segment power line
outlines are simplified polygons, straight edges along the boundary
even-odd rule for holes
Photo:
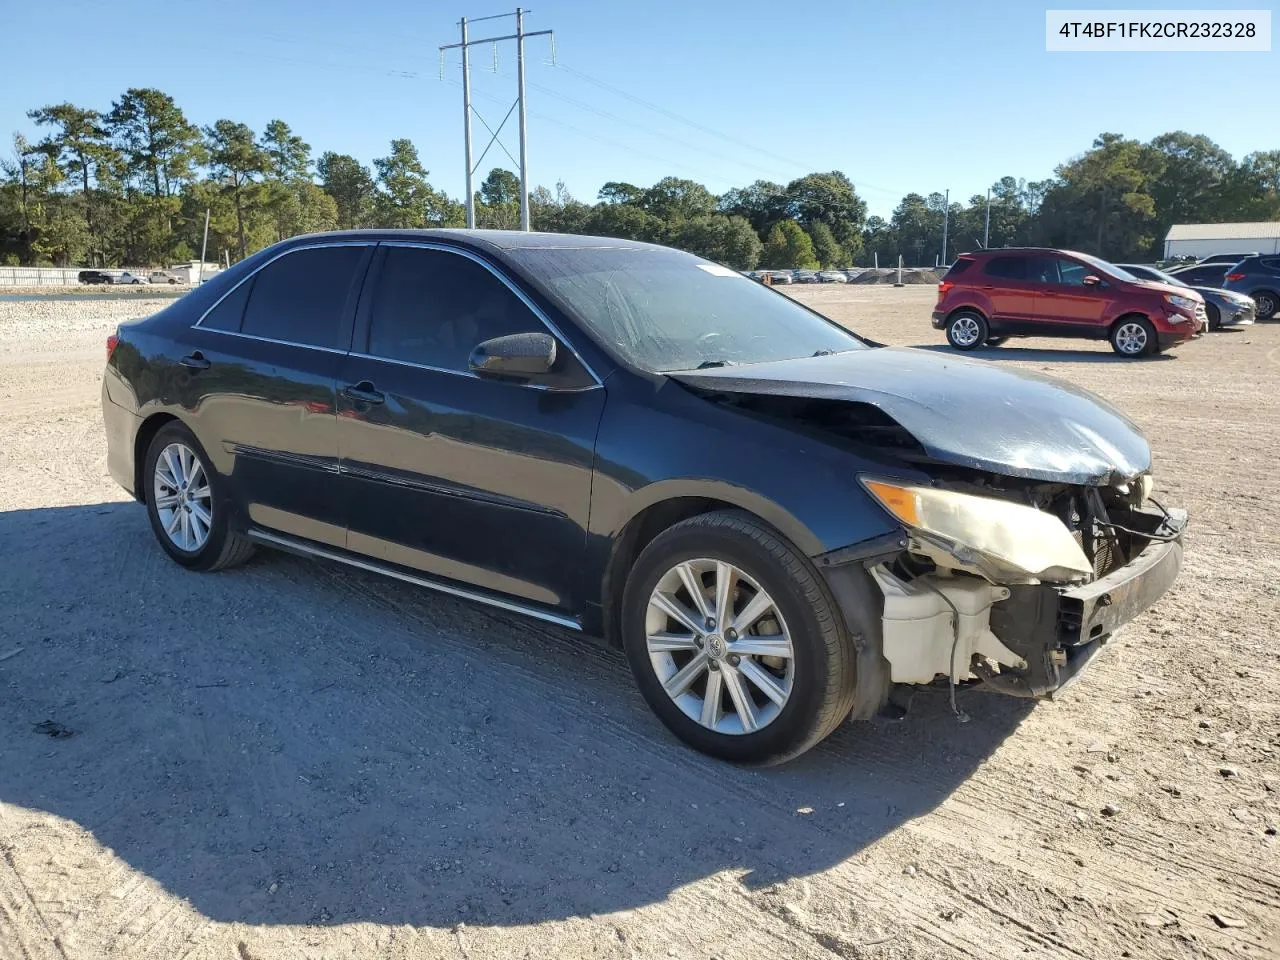
[[[769,158],[807,172],[811,166],[761,148],[757,145],[717,130],[573,68],[557,63],[556,68],[647,109],[727,142],[744,147],[761,156]],[[664,138],[684,148],[749,169],[776,173],[778,169],[712,151],[662,131],[636,122],[539,84],[529,83],[535,89],[570,105],[633,129]],[[431,78],[423,71],[371,67],[349,61],[337,62],[251,51],[206,47],[196,47],[220,54],[288,64],[313,66],[329,72],[356,71],[403,80],[423,80]],[[538,119],[558,126],[578,136],[613,147],[624,152],[681,168],[708,179],[720,179],[724,173],[689,166],[686,160],[675,160],[578,128],[567,122],[540,113],[530,112]],[[855,188],[900,197],[911,191],[889,188],[862,181],[855,181]],[[264,38],[284,42],[305,42],[304,38],[291,38],[283,34],[265,34]],[[375,52],[372,48],[338,44],[347,49],[362,52]],[[487,94],[478,94],[498,102],[507,102]],[[463,84],[445,79],[457,88]]]
[[[668,165],[677,170],[681,169],[708,179],[714,179],[719,175],[711,171],[696,167],[689,167],[685,161],[652,153],[582,129],[564,121],[535,111],[530,111],[529,115],[541,121],[552,124],[584,138],[613,147],[630,155],[636,155]],[[499,103],[505,102],[500,97],[478,91],[475,95]],[[461,89],[460,82],[446,78],[445,82]]]
[[[772,158],[799,169],[809,170],[811,165],[765,150],[758,145],[719,131],[701,122],[675,112],[562,63],[555,63],[554,67],[593,85],[626,99],[670,119],[689,125],[707,134]],[[898,196],[902,195],[902,191],[880,186],[863,181],[857,184],[863,188]]]

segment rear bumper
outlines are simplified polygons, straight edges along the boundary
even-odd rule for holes
[[[946,313],[935,310],[932,314],[932,327],[935,329],[942,329],[945,327]]]
[[[103,419],[107,443],[107,468],[111,477],[133,496],[137,497],[135,479],[134,448],[140,419],[129,410],[115,403],[110,397],[107,387],[107,377],[104,377],[102,396]]]

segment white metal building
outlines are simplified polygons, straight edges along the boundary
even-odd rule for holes
[[[1207,224],[1176,224],[1171,227],[1165,239],[1164,254],[1166,259],[1184,256],[1206,257],[1215,254],[1241,253],[1280,254],[1280,221]]]

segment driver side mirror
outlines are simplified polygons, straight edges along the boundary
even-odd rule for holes
[[[1102,283],[1101,279],[1095,275],[1087,275],[1082,280],[1083,285],[1088,286],[1100,286]]]
[[[557,357],[557,343],[549,333],[536,332],[514,334],[490,339],[482,342],[473,349],[469,358],[469,369],[480,376],[499,378],[525,379],[549,373]]]

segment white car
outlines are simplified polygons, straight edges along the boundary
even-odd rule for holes
[[[135,274],[125,271],[118,275],[115,279],[115,284],[133,285],[150,284],[151,280],[147,277],[139,274]]]
[[[185,282],[181,277],[174,273],[163,270],[152,271],[148,279],[151,284],[176,284]]]

